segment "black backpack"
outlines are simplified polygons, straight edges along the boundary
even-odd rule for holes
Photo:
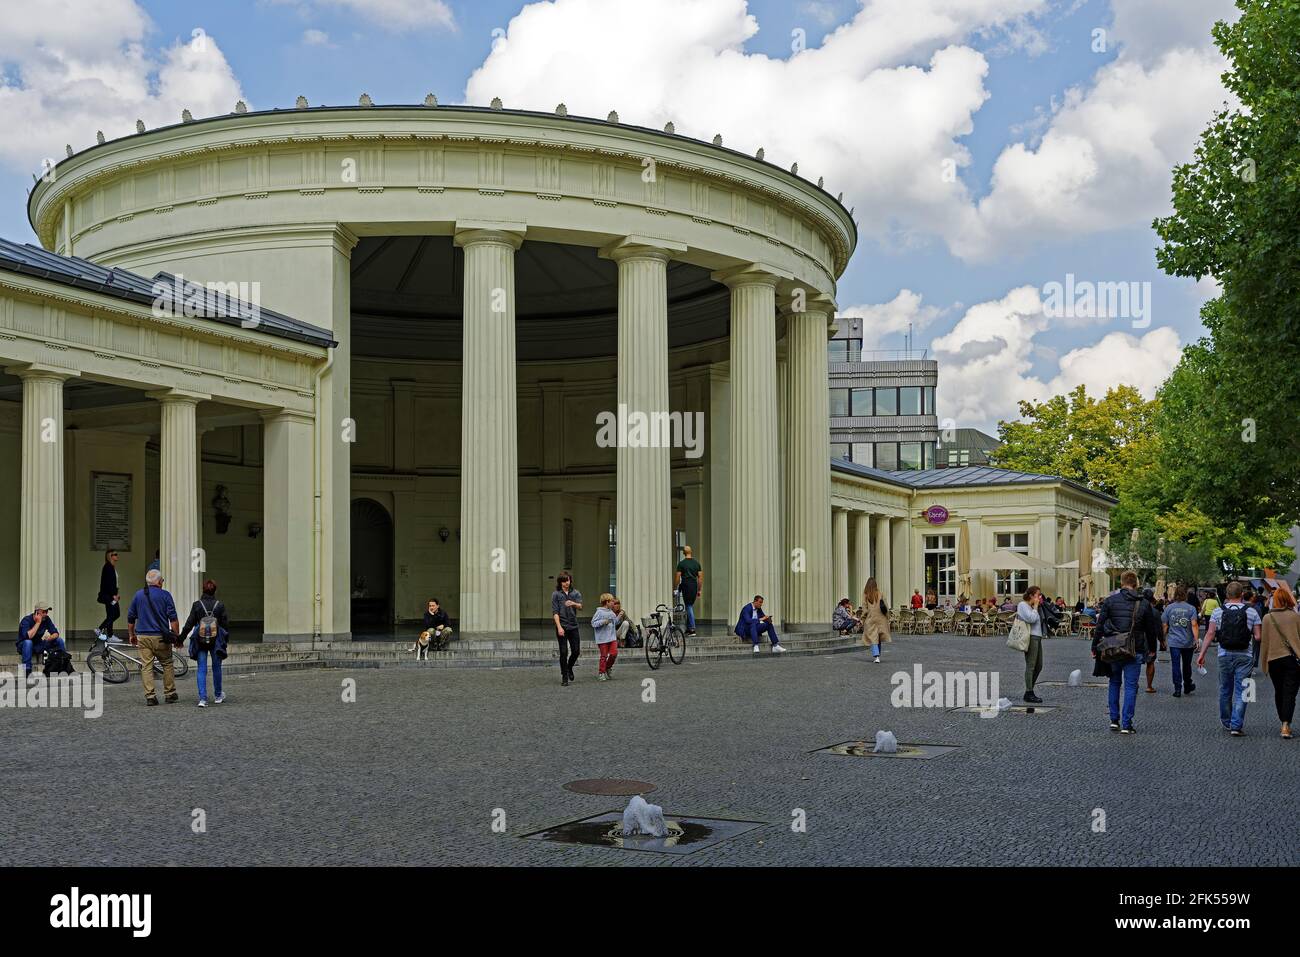
[[[1248,606],[1233,604],[1223,606],[1221,619],[1217,630],[1218,642],[1221,648],[1228,651],[1243,651],[1251,648],[1252,632],[1248,619]]]
[[[52,674],[65,674],[70,675],[74,673],[71,656],[66,652],[56,648],[46,652],[43,670],[44,675],[48,677]]]

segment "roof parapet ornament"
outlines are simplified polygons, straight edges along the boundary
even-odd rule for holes
[[[664,132],[670,134],[675,134],[675,127],[674,122],[670,121],[665,124],[664,128]]]
[[[105,143],[105,136],[102,130],[96,132],[96,142],[101,145]]]
[[[794,162],[790,168],[790,172],[795,175],[799,174],[798,173],[798,163]]]
[[[66,144],[65,149],[67,157],[70,158],[74,155],[74,151],[70,144]]]
[[[561,101],[556,107],[554,113],[559,116],[567,116],[568,112],[566,104]]]
[[[499,111],[504,109],[502,100],[498,97],[493,97],[490,103],[490,108]]]
[[[715,146],[720,147],[722,146],[723,140],[720,133],[714,136],[711,143]]]
[[[246,114],[248,111],[248,107],[245,101],[241,99],[236,104],[234,108],[234,113],[239,114]]]
[[[837,203],[840,203],[842,205],[844,195],[842,191],[837,195]]]
[[[607,122],[616,124],[620,122],[618,114],[615,110],[611,110],[607,116]]]
[[[137,119],[135,125],[136,133],[144,133],[146,129],[145,125],[142,119]]]
[[[824,177],[818,177],[817,184],[818,188],[824,188]]]
[[[183,109],[182,114],[182,123],[190,123],[194,122],[194,117],[189,109]]]
[[[299,95],[296,99],[295,104],[295,108],[301,110],[309,108],[309,103],[305,96]]]
[[[429,92],[424,99],[424,105],[431,108],[439,106],[437,98],[434,93]]]
[[[368,93],[363,93],[360,97],[358,103],[359,107],[369,108],[374,106],[374,102]]]

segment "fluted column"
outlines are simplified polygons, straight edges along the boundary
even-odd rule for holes
[[[804,572],[787,575],[788,589],[785,599],[785,619],[798,623],[827,623],[834,603],[849,593],[839,586],[840,567],[831,571],[830,528],[829,404],[827,357],[828,321],[834,310],[828,299],[818,298],[799,311],[787,313],[788,371],[788,395],[787,452],[784,457],[786,541],[788,549],[802,549],[806,559]],[[848,575],[847,562],[842,573]]]
[[[53,605],[52,617],[56,623],[67,618],[66,598],[63,391],[63,384],[70,374],[27,366],[6,370],[22,379],[21,474],[19,564],[19,614],[29,614],[37,601],[48,601]]]
[[[465,636],[519,632],[520,600],[518,526],[518,473],[514,256],[522,241],[522,225],[460,224],[454,242],[464,250],[461,466],[460,630]]]
[[[877,516],[875,522],[875,535],[876,579],[880,590],[890,608],[896,607],[910,596],[895,596],[892,591],[892,560],[890,520],[887,516]]]
[[[854,545],[853,576],[847,596],[853,600],[856,608],[866,582],[870,575],[870,539],[871,514],[863,511],[856,511],[853,515]]]
[[[767,599],[765,610],[779,623],[785,619],[782,595],[785,562],[780,552],[781,524],[779,505],[782,470],[778,455],[778,412],[775,352],[775,291],[777,275],[755,268],[713,275],[730,288],[730,412],[729,463],[730,567],[728,584],[731,608],[737,610],[758,593]]]
[[[263,411],[263,567],[264,587],[263,606],[264,634],[286,640],[306,640],[313,635],[313,472],[314,420],[312,416],[285,410]]]
[[[196,408],[199,401],[208,397],[176,390],[149,394],[161,404],[159,528],[160,532],[159,554],[160,568],[175,602],[178,614],[183,617],[200,594],[206,559],[199,547]]]
[[[832,528],[832,558],[835,603],[844,597],[849,597],[849,558],[848,535],[848,510],[836,508],[833,515]]]
[[[667,318],[667,264],[673,252],[685,249],[678,244],[663,245],[630,237],[603,249],[600,253],[618,263],[617,421],[627,423],[631,440],[633,416],[644,415],[650,424],[646,442],[619,441],[616,450],[617,584],[623,606],[633,621],[650,614],[659,603],[671,604],[673,558],[670,469],[671,449],[668,436],[652,424],[669,412]]]

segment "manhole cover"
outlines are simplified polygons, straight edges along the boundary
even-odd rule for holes
[[[523,838],[565,844],[574,844],[658,853],[684,855],[735,837],[743,833],[767,826],[764,822],[690,817],[664,813],[668,833],[662,838],[640,835],[624,837],[622,833],[623,811],[611,811],[526,834]]]
[[[920,743],[898,742],[898,751],[891,753],[878,753],[873,751],[874,742],[858,741],[848,741],[818,750],[813,753],[827,753],[846,756],[886,758],[916,759],[923,760],[941,757],[958,750],[959,746]]]
[[[610,796],[628,796],[644,794],[654,791],[657,787],[653,783],[631,779],[585,779],[568,782],[562,786],[566,789],[578,793],[593,795]]]
[[[1056,706],[1016,704],[1008,708],[1000,709],[989,706],[972,706],[950,709],[951,712],[989,714],[994,713],[1007,713],[1007,712],[1032,714],[1037,713],[1051,712],[1060,709]]]

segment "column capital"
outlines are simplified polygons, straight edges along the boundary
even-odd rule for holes
[[[72,378],[78,378],[80,374],[75,371],[60,368],[40,363],[24,363],[5,367],[4,370],[7,374],[15,376],[21,379],[49,379],[62,381]]]
[[[832,295],[813,289],[807,289],[797,286],[792,286],[778,293],[777,302],[778,312],[782,315],[818,314],[828,317],[828,323],[832,330],[837,305]]]
[[[597,254],[602,258],[612,259],[617,262],[636,259],[656,259],[665,262],[677,255],[686,251],[688,247],[684,243],[632,234],[620,238],[600,248]]]
[[[212,395],[180,389],[165,389],[145,393],[147,396],[165,404],[185,404],[196,405],[201,401],[210,401]]]
[[[755,285],[765,285],[774,288],[783,280],[793,280],[792,274],[773,265],[754,262],[713,272],[709,275],[711,279],[733,289],[740,286]]]
[[[273,422],[297,423],[310,425],[314,423],[314,416],[309,413],[282,408],[258,409],[258,414],[264,423]]]
[[[527,228],[525,224],[516,222],[496,221],[458,220],[455,225],[453,239],[455,245],[461,247],[483,244],[497,244],[508,245],[517,250],[522,244]]]

